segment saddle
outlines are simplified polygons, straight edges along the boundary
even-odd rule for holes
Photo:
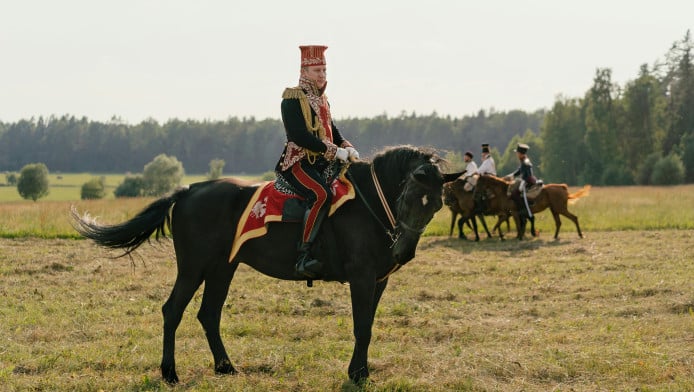
[[[542,181],[543,180],[538,180],[537,182],[526,189],[526,195],[529,201],[534,199],[539,195],[542,190],[544,185]]]
[[[267,233],[267,225],[272,222],[300,222],[306,209],[302,197],[288,189],[280,182],[276,180],[260,184],[249,201],[238,223],[229,260],[233,260],[241,247],[248,240],[262,236]],[[338,178],[334,179],[331,185],[333,195],[328,216],[330,216],[347,201],[355,198],[355,192],[351,183],[342,173]]]
[[[544,186],[543,180],[536,180],[534,184],[526,187],[526,196],[529,202],[532,202],[541,192]],[[508,185],[507,194],[508,197],[512,197],[514,184],[512,183]],[[520,193],[520,190],[516,189],[515,191]]]

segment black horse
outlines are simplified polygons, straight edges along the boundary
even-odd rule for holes
[[[266,235],[245,242],[233,260],[229,260],[237,223],[258,185],[244,184],[231,178],[193,184],[156,200],[129,221],[115,225],[101,225],[73,210],[74,226],[80,234],[105,247],[125,250],[125,256],[155,235],[157,239],[166,235],[165,226],[169,226],[177,259],[177,277],[171,294],[162,308],[164,323],[161,370],[163,378],[170,383],[178,382],[174,359],[175,333],[187,305],[200,285],[205,282],[202,301],[197,317],[203,327],[214,358],[214,371],[221,374],[236,373],[220,337],[221,312],[231,281],[240,261],[264,274],[284,280],[306,280],[295,275],[294,268],[300,234],[298,223],[270,223]],[[349,378],[356,383],[368,378],[367,358],[375,313],[390,274],[415,257],[416,246],[425,227],[442,206],[442,185],[460,174],[442,174],[438,165],[442,160],[432,151],[406,145],[385,150],[373,157],[372,163],[356,162],[349,165],[348,174],[360,198],[346,203],[325,223],[313,251],[327,266],[323,280],[348,282],[350,286],[355,340],[354,350],[348,369]],[[391,225],[387,213],[391,211],[394,218]]]

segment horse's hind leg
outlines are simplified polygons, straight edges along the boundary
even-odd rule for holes
[[[175,367],[175,334],[182,318],[183,312],[203,280],[199,275],[195,277],[184,274],[179,270],[173,290],[165,304],[163,305],[162,310],[164,320],[163,343],[163,350],[162,361],[160,367],[162,375],[165,381],[171,384],[175,384],[179,381]]]
[[[584,238],[583,237],[578,220],[578,217],[567,210],[562,213],[562,214],[568,218],[573,221],[577,229],[578,234],[580,238]]]
[[[550,208],[555,224],[555,231],[554,240],[558,239],[558,235],[562,224],[560,218],[559,213],[554,210],[555,209]]]
[[[212,272],[207,274],[203,295],[202,303],[197,316],[205,331],[206,337],[214,358],[214,368],[216,373],[221,374],[233,374],[237,373],[228,356],[220,336],[220,329],[221,313],[228,291],[231,280],[238,265],[237,263],[232,263],[222,260]]]

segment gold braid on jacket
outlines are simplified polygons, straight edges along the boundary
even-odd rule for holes
[[[305,122],[307,130],[312,133],[321,140],[324,140],[326,136],[325,130],[317,114],[313,120],[311,118],[311,108],[307,97],[303,90],[299,87],[289,87],[291,88],[286,88],[282,95],[282,99],[299,99],[300,105]],[[310,163],[313,164],[320,154],[304,148],[304,150]]]

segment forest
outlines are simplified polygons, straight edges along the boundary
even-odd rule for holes
[[[623,85],[613,82],[610,68],[597,68],[591,85],[582,97],[557,96],[551,107],[528,113],[520,110],[497,111],[492,108],[461,117],[441,116],[436,114],[401,113],[395,116],[385,114],[371,118],[335,118],[338,129],[359,149],[363,159],[388,146],[404,144],[433,147],[455,165],[467,150],[472,151],[478,163],[481,143],[490,143],[500,174],[506,174],[518,166],[513,150],[519,141],[531,145],[529,153],[538,176],[549,182],[560,182],[576,185],[678,184],[694,182],[694,67],[691,35],[688,31],[684,37],[674,42],[662,59],[641,65],[637,75]],[[164,154],[178,158],[188,173],[206,173],[212,160],[224,160],[224,173],[263,173],[273,169],[286,140],[281,120],[230,117],[223,121],[171,119],[163,124],[151,119],[131,125],[115,117],[105,123],[66,115],[23,119],[12,123],[0,122],[0,172],[12,173],[31,163],[43,163],[53,172],[138,173],[156,156]]]

